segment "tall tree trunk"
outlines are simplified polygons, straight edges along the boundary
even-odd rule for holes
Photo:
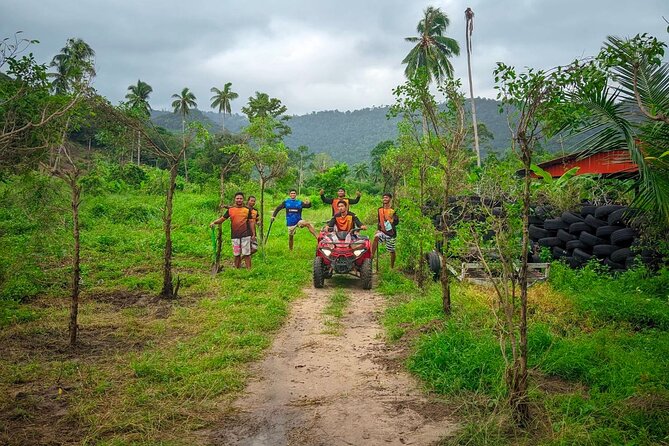
[[[138,130],[137,135],[137,164],[139,167],[141,160],[141,134]]]
[[[78,305],[80,290],[80,279],[81,275],[80,262],[80,239],[79,216],[79,209],[81,188],[77,183],[77,178],[74,176],[69,179],[71,191],[71,205],[73,221],[73,231],[74,247],[73,264],[72,287],[69,328],[69,332],[70,346],[75,346],[77,341],[78,327],[77,321],[78,315]]]
[[[222,249],[222,225],[217,225],[217,238],[215,260],[215,271],[219,272],[221,268],[220,262]],[[219,209],[219,213],[223,213],[225,202],[225,169],[221,166],[220,173],[220,194]]]
[[[521,299],[519,329],[520,338],[519,349],[519,354],[512,368],[513,375],[509,381],[510,403],[515,415],[517,423],[521,426],[527,426],[530,419],[529,403],[527,391],[528,387],[527,356],[527,305],[528,283],[528,266],[529,234],[528,227],[529,223],[531,170],[532,153],[528,142],[521,132],[519,139],[525,172],[522,201],[523,209],[522,244],[520,278],[519,276]]]
[[[261,175],[260,182],[260,193],[261,197],[260,204],[260,212],[259,216],[260,222],[260,234],[257,234],[257,237],[261,246],[264,245],[264,217],[263,219],[264,211],[264,196],[265,184],[265,180]]]
[[[477,166],[481,168],[481,160],[478,134],[476,110],[473,89],[473,85],[471,69],[471,51],[472,53],[471,37],[473,29],[473,22],[474,12],[469,8],[465,11],[466,21],[466,41],[468,74],[471,106],[472,110],[472,118],[474,137],[474,144],[477,157]]]
[[[442,261],[440,279],[442,290],[442,306],[444,314],[451,314],[451,288],[450,290],[451,274],[449,268],[448,270],[447,258],[449,246],[448,215],[448,209],[450,193],[450,175],[448,170],[446,170],[444,180],[444,202],[442,214],[442,253],[441,257]]]
[[[182,133],[183,155],[184,164],[185,176],[185,181],[189,183],[188,175],[188,171],[187,158],[186,149],[185,128],[185,115],[182,120]]]
[[[173,198],[176,186],[177,171],[179,162],[176,160],[171,162],[170,171],[170,177],[167,191],[165,207],[163,216],[165,239],[164,256],[163,287],[160,296],[169,299],[176,298],[178,291],[178,284],[173,287],[172,272],[172,251],[171,228],[173,209]]]

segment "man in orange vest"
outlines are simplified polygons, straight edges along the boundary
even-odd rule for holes
[[[244,205],[244,194],[238,191],[235,195],[235,205],[226,210],[223,216],[211,222],[209,226],[213,228],[216,224],[220,224],[229,218],[231,222],[231,240],[233,249],[234,261],[235,268],[240,268],[243,257],[247,270],[251,268],[251,244],[256,238],[256,226],[250,209]]]
[[[396,227],[399,223],[399,219],[395,211],[391,206],[392,194],[388,193],[384,193],[382,197],[382,207],[378,208],[377,213],[378,224],[376,233],[373,240],[372,247],[372,256],[373,258],[378,247],[378,243],[385,243],[387,251],[390,253],[390,260],[391,270],[394,266],[396,257],[395,247],[396,237]]]
[[[328,223],[327,226],[332,229],[336,228],[337,231],[350,231],[355,228],[366,230],[367,228],[358,218],[355,214],[348,211],[347,203],[343,200],[339,200],[337,203],[338,212],[334,215]]]
[[[346,193],[345,188],[339,188],[337,193],[337,197],[333,198],[325,197],[323,188],[320,191],[320,196],[322,200],[325,204],[331,204],[332,208],[332,215],[334,216],[338,211],[338,202],[343,200],[345,202],[347,209],[353,204],[357,204],[359,202],[361,194],[358,190],[356,193],[356,198],[352,198],[352,199],[345,197]]]

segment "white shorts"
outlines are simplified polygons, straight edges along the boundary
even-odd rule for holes
[[[387,251],[392,253],[396,251],[395,250],[396,238],[388,235],[381,231],[377,231],[375,235],[380,243],[385,243]]]
[[[309,224],[308,222],[304,220],[300,220],[296,225],[292,226],[288,226],[288,232],[291,236],[295,234],[296,230],[298,227],[301,228],[306,226]]]
[[[249,256],[251,253],[251,236],[240,238],[236,238],[231,239],[233,250],[233,255],[236,257],[241,255],[244,256]]]

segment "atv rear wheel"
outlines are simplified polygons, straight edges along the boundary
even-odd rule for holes
[[[371,259],[365,259],[361,266],[361,277],[363,289],[368,290],[372,288],[372,263]]]
[[[314,260],[313,265],[313,284],[315,288],[323,288],[324,284],[324,276],[323,259],[317,256]]]

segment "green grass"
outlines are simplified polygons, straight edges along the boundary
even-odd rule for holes
[[[332,334],[341,334],[341,319],[349,301],[349,297],[347,293],[344,289],[338,288],[330,295],[327,305],[323,310],[325,330],[325,333]]]
[[[210,274],[212,251],[208,224],[215,216],[216,193],[206,195],[176,192],[174,214],[174,273],[181,278],[180,300],[168,302],[153,299],[162,286],[162,196],[128,193],[84,197],[81,211],[82,233],[82,292],[79,317],[81,349],[71,360],[67,349],[68,279],[71,242],[66,199],[62,202],[64,218],[43,231],[7,199],[2,211],[24,219],[26,223],[0,218],[0,224],[11,225],[14,233],[0,236],[0,278],[14,277],[0,282],[0,340],[9,350],[0,360],[0,411],[17,409],[35,421],[46,415],[13,400],[16,389],[39,398],[56,382],[66,391],[57,397],[66,400],[67,418],[82,430],[80,436],[72,441],[93,444],[183,444],[192,440],[189,433],[219,420],[221,409],[245,386],[247,364],[260,357],[287,316],[290,302],[301,296],[302,288],[310,283],[315,239],[306,231],[298,231],[294,252],[288,253],[286,225],[275,224],[264,256],[255,254],[251,271],[233,269],[229,235],[229,222],[224,224],[223,272],[212,278]],[[325,220],[330,209],[323,209],[306,216]],[[126,307],[118,297],[144,301]],[[13,426],[16,432],[29,427],[20,423]],[[269,204],[279,200],[266,197]]]
[[[382,290],[388,297],[390,306],[385,315],[384,322],[389,340],[396,342],[409,342],[411,352],[406,365],[432,391],[448,395],[460,405],[459,415],[465,419],[463,429],[450,443],[459,444],[661,444],[669,442],[669,334],[665,322],[669,316],[669,273],[664,270],[655,275],[639,269],[612,278],[592,267],[575,271],[556,264],[551,271],[550,284],[538,285],[530,289],[528,338],[529,364],[531,368],[530,395],[538,425],[525,432],[511,429],[513,423],[505,404],[504,363],[494,331],[494,321],[491,309],[492,295],[490,290],[466,285],[453,287],[453,314],[447,318],[442,314],[440,289],[437,283],[421,294],[396,273],[384,273]]]

